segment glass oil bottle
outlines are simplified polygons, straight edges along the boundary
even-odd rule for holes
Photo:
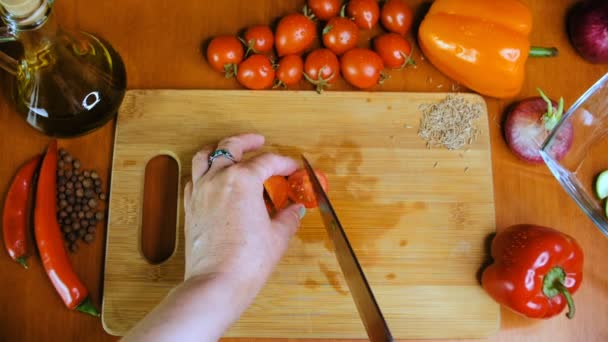
[[[31,126],[48,135],[58,137],[73,137],[87,133],[103,125],[115,116],[124,96],[126,88],[126,72],[122,60],[116,51],[104,40],[86,32],[68,32],[59,27],[55,19],[52,0],[0,0],[1,18],[7,26],[0,29],[0,42],[16,40],[23,46],[23,58],[16,60],[0,52],[0,67],[16,77],[12,91],[12,99],[18,111]]]

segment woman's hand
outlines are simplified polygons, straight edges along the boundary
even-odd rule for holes
[[[263,197],[263,183],[273,175],[289,175],[297,169],[297,163],[292,159],[274,154],[263,154],[242,162],[243,153],[259,150],[264,142],[264,137],[254,134],[245,134],[224,139],[216,146],[207,146],[195,155],[192,161],[192,180],[186,186],[184,190],[186,266],[184,283],[174,289],[163,302],[130,332],[125,340],[210,341],[218,339],[224,332],[243,312],[261,289],[287,248],[290,239],[297,229],[305,211],[303,205],[293,205],[283,210],[271,219],[267,213]],[[209,158],[215,150],[227,150],[235,160],[225,156],[217,157],[209,166]]]
[[[244,153],[257,150],[262,147],[264,140],[262,136],[254,134],[245,134],[224,139],[218,145],[205,147],[194,156],[192,163],[192,181],[186,185],[184,197],[185,215],[186,265],[185,280],[197,276],[215,276],[220,275],[262,285],[287,248],[289,240],[294,234],[305,211],[302,205],[293,205],[280,212],[272,219],[268,216],[263,197],[263,183],[273,175],[287,176],[297,170],[297,163],[293,159],[273,154],[263,154],[246,161],[235,163],[226,157],[217,157],[209,168],[208,162],[209,156],[216,150],[225,150],[230,152],[236,161],[240,161]]]

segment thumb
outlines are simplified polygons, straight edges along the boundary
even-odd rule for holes
[[[294,235],[300,225],[301,220],[305,215],[306,209],[303,205],[299,204],[293,204],[276,214],[272,221],[274,227],[277,232],[283,239],[286,243]]]

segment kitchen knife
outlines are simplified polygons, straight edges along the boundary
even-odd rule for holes
[[[305,168],[308,174],[327,232],[334,245],[337,259],[343,273],[368,336],[372,342],[379,342],[394,341],[391,333],[364,274],[355,254],[334,210],[317,177],[310,163],[302,156]]]

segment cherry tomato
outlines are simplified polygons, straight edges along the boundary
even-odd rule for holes
[[[264,187],[268,196],[272,202],[276,210],[281,210],[287,205],[288,201],[288,183],[286,178],[282,176],[272,176],[264,182]]]
[[[353,19],[356,25],[362,29],[371,29],[378,23],[380,10],[377,0],[350,0],[347,5],[346,10],[347,16]]]
[[[303,72],[303,63],[302,58],[298,55],[287,55],[280,60],[276,71],[277,85],[280,86],[290,86],[299,83],[302,78]]]
[[[207,60],[213,69],[219,72],[225,73],[226,77],[229,78],[235,75],[236,71],[236,66],[243,60],[244,50],[240,41],[235,36],[219,36],[212,39],[207,49]]]
[[[317,18],[322,21],[326,21],[330,19],[339,15],[342,4],[342,0],[307,0],[308,7]]]
[[[360,48],[355,48],[345,53],[341,59],[341,69],[344,79],[357,88],[364,89],[370,88],[381,82],[384,66],[381,57],[376,53],[368,49]]]
[[[301,54],[311,47],[316,37],[316,27],[314,22],[309,18],[301,14],[296,13],[285,16],[280,20],[276,30],[275,41],[277,52],[280,57],[290,54]]]
[[[238,67],[237,79],[240,84],[249,89],[257,90],[270,88],[273,84],[275,73],[271,62],[268,57],[264,55],[257,54],[251,56],[241,63]]]
[[[413,12],[409,6],[401,0],[389,0],[383,5],[380,17],[382,24],[386,30],[403,35],[407,33],[411,27],[413,19]]]
[[[272,51],[274,42],[274,36],[272,30],[268,26],[262,25],[255,25],[247,29],[244,35],[244,40],[246,44],[247,48],[247,55],[251,52],[256,53],[265,54]]]
[[[325,47],[329,49],[337,55],[341,55],[352,48],[356,47],[359,39],[359,29],[353,21],[347,18],[339,17],[334,17],[328,22],[323,30],[323,42]]]
[[[288,177],[288,196],[293,202],[302,204],[307,208],[315,208],[318,206],[312,185],[305,169],[299,169]],[[315,170],[315,174],[325,192],[328,192],[328,183],[326,175],[322,171]]]
[[[400,35],[396,33],[387,33],[376,37],[374,40],[374,49],[382,59],[384,63],[384,65],[390,68],[402,68],[409,64],[415,64],[411,57],[411,53],[412,49],[410,43]]]
[[[304,75],[307,80],[316,86],[316,90],[320,93],[326,87],[337,80],[340,76],[340,64],[336,55],[328,49],[317,49],[310,53],[306,58],[304,66]]]

